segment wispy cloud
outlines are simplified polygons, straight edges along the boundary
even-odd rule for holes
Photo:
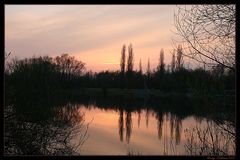
[[[142,5],[55,5],[24,5],[20,6],[10,5],[5,5],[5,45],[7,50],[14,50],[16,55],[20,55],[22,57],[28,57],[34,54],[42,54],[53,55],[60,54],[65,52],[72,53],[79,57],[85,58],[87,64],[96,63],[97,62],[89,58],[95,56],[101,57],[106,56],[110,56],[112,60],[117,61],[119,60],[121,47],[125,43],[127,44],[132,43],[136,52],[136,59],[142,58],[143,59],[148,57],[144,53],[155,52],[155,56],[158,56],[158,50],[165,47],[169,47],[171,43],[171,34],[170,30],[172,26],[174,6]],[[102,59],[99,65],[111,62],[106,62]],[[109,53],[103,53],[107,51]]]

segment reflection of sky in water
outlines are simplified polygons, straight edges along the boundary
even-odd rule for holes
[[[88,131],[89,137],[82,147],[80,151],[82,155],[125,155],[131,150],[135,153],[150,155],[162,155],[165,153],[170,154],[181,154],[185,155],[185,151],[184,147],[185,141],[184,131],[185,129],[198,124],[200,125],[200,122],[196,121],[193,117],[189,117],[179,121],[180,135],[180,144],[176,144],[175,136],[175,132],[176,124],[173,128],[173,137],[171,141],[170,124],[170,113],[167,118],[165,113],[163,117],[162,130],[162,135],[160,140],[158,134],[158,121],[156,118],[156,113],[148,110],[148,126],[146,122],[147,118],[146,114],[146,110],[141,110],[140,117],[140,124],[138,127],[139,119],[139,112],[132,112],[131,114],[132,126],[131,130],[129,143],[127,143],[126,136],[126,129],[127,112],[123,110],[123,119],[122,123],[123,127],[123,142],[120,141],[119,124],[120,112],[112,110],[103,110],[96,108],[91,108],[90,110],[84,107],[80,107],[78,110],[85,113],[85,123],[91,122]],[[205,125],[205,121],[201,121],[201,125]]]
[[[188,134],[195,136],[194,140],[198,139],[199,135],[203,137],[202,133],[198,134],[193,129],[195,129],[206,132],[206,128],[214,138],[218,137],[220,144],[219,149],[230,155],[235,155],[233,147],[235,148],[234,135],[226,133],[220,134],[224,129],[215,126],[216,124],[201,117],[188,116],[177,113],[173,111],[166,113],[159,109],[154,108],[141,110],[131,107],[130,103],[127,107],[121,106],[115,108],[119,109],[113,109],[114,107],[104,106],[104,110],[101,105],[93,105],[71,104],[69,103],[63,107],[55,107],[54,110],[43,111],[41,105],[35,107],[33,111],[28,108],[21,108],[24,110],[16,110],[16,117],[20,118],[18,124],[14,124],[15,120],[8,120],[6,126],[7,132],[11,135],[17,135],[9,139],[15,143],[7,146],[11,148],[14,144],[15,149],[19,149],[28,154],[33,152],[32,148],[41,145],[43,150],[50,154],[57,152],[58,150],[48,152],[47,144],[49,144],[50,149],[59,145],[63,145],[60,150],[67,154],[75,154],[75,148],[80,155],[124,155],[128,154],[137,155],[186,155],[193,154],[192,151],[187,150],[185,145],[189,146],[188,140],[192,137]],[[211,142],[209,146],[203,153],[205,155],[210,155],[214,152],[212,146]],[[231,144],[227,151],[224,148],[229,140]],[[234,126],[230,126],[229,131],[235,132]],[[193,141],[199,146],[204,146],[198,141]],[[198,148],[200,151],[194,154],[200,155],[202,148]],[[207,134],[207,141],[211,140],[209,134]],[[79,148],[76,146],[80,143],[84,144]],[[85,136],[86,132],[88,139],[84,142]],[[22,143],[28,146],[22,149]],[[47,143],[49,139],[54,142]],[[21,119],[22,115],[26,118]],[[29,146],[26,144],[31,142]],[[88,130],[85,129],[88,125]],[[38,137],[41,137],[40,142]],[[67,148],[70,147],[70,152]],[[20,135],[27,135],[23,137]],[[19,145],[19,138],[21,140]],[[31,122],[26,124],[25,122]]]

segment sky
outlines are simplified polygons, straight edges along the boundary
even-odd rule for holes
[[[119,70],[119,65],[122,47],[125,43],[126,47],[131,43],[133,47],[134,59],[134,70],[139,70],[139,62],[141,58],[143,70],[146,71],[147,62],[149,57],[151,69],[156,68],[159,60],[160,49],[164,48],[164,60],[166,64],[170,64],[172,54],[169,52],[173,50],[172,41],[174,26],[174,11],[177,9],[175,5],[5,5],[5,50],[7,53],[11,51],[12,53],[11,57],[23,58],[37,56],[49,56],[54,57],[66,53],[85,63],[87,70],[97,71],[106,70]]]

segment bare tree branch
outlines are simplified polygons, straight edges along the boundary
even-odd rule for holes
[[[236,16],[235,5],[194,5],[190,6],[178,7],[177,13],[174,14],[174,22],[176,30],[176,35],[180,37],[180,42],[185,49],[183,54],[201,63],[211,66],[221,65],[225,68],[232,70],[235,70],[235,30]]]

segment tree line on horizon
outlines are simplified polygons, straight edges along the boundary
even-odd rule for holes
[[[236,68],[235,59],[235,38],[236,10],[235,5],[193,5],[188,7],[178,7],[177,11],[174,15],[174,25],[176,29],[176,34],[180,37],[180,42],[174,40],[175,47],[176,51],[172,55],[172,62],[166,67],[164,60],[164,51],[162,48],[159,55],[159,61],[158,66],[154,69],[150,69],[150,62],[148,58],[147,70],[144,74],[142,70],[142,63],[140,58],[139,70],[133,70],[134,66],[134,55],[133,48],[131,44],[127,48],[124,44],[121,51],[120,69],[116,71],[103,71],[96,73],[86,70],[84,63],[67,54],[55,57],[48,57],[50,56],[27,58],[20,60],[12,59],[5,67],[5,90],[11,92],[13,90],[21,92],[26,90],[45,91],[52,91],[60,89],[102,88],[104,89],[111,88],[140,88],[159,89],[165,91],[195,91],[204,93],[217,92],[221,92],[225,90],[235,90],[235,72]],[[187,57],[196,61],[209,67],[208,71],[201,67],[194,69],[184,67],[183,57]],[[5,55],[5,59],[9,58],[10,53]],[[128,56],[125,54],[128,50]]]
[[[5,65],[5,92],[12,94],[17,92],[21,94],[28,91],[42,91],[53,92],[60,89],[72,89],[95,88],[99,88],[106,89],[110,88],[133,89],[159,89],[163,91],[184,91],[182,92],[193,91],[206,93],[223,91],[227,89],[235,89],[235,73],[230,71],[225,72],[223,67],[217,66],[211,70],[204,70],[203,68],[189,69],[184,68],[183,53],[181,45],[178,46],[176,53],[172,53],[172,61],[167,70],[164,60],[164,50],[161,49],[159,57],[159,63],[156,69],[150,69],[150,62],[148,58],[147,73],[142,72],[141,58],[139,64],[139,70],[133,70],[134,64],[134,57],[132,44],[128,45],[128,57],[126,54],[126,45],[123,45],[121,52],[120,66],[120,70],[114,71],[104,71],[98,72],[86,71],[85,64],[81,61],[75,59],[75,57],[65,54],[53,58],[48,56],[42,57],[27,58],[20,60],[13,59]]]

